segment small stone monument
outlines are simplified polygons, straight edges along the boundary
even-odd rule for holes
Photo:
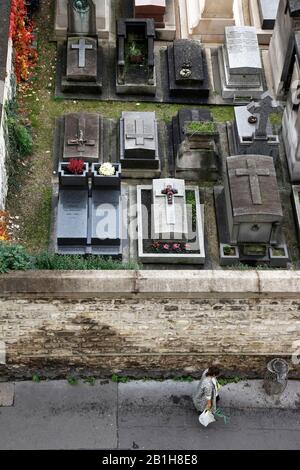
[[[158,141],[158,130],[155,112],[123,112],[120,121],[120,159],[123,170],[123,175],[130,177],[138,177],[138,175],[151,177],[160,176],[160,163]]]
[[[273,34],[270,44],[269,52],[270,64],[272,73],[274,93],[277,98],[283,98],[288,94],[291,83],[291,73],[295,60],[295,33],[300,31],[300,0],[280,0],[277,17]]]
[[[181,40],[175,40],[172,45],[168,46],[167,52],[168,62],[169,90],[171,95],[194,96],[195,94],[200,98],[208,98],[209,92],[209,82],[206,58],[200,42],[193,40],[183,39]]]
[[[280,142],[278,135],[274,134],[269,118],[271,114],[283,112],[283,107],[277,102],[273,98],[269,92],[265,92],[262,96],[259,102],[252,102],[246,107],[234,107],[235,117],[233,136],[234,140],[235,154],[258,154],[270,156],[276,159],[278,155]]]
[[[67,36],[68,32],[74,34],[76,30],[81,35],[86,35],[91,33],[90,29],[87,32],[87,17],[93,12],[93,34],[97,35],[100,39],[109,39],[112,7],[111,0],[75,0],[75,5],[74,5],[78,12],[83,10],[83,15],[77,15],[76,18],[70,20],[70,12],[69,8],[73,2],[73,0],[55,0],[55,21],[54,32],[56,40],[64,40]]]
[[[150,18],[154,19],[156,28],[164,28],[165,26],[164,20],[164,16],[166,12],[166,0],[134,0],[134,17],[139,19]]]
[[[263,80],[263,72],[262,63],[255,27],[227,27],[225,30],[225,45],[220,47],[218,52],[219,62],[219,68],[221,80],[222,93],[223,99],[228,99],[239,100],[243,97],[249,100],[254,99],[259,99],[264,91]]]
[[[286,266],[289,259],[287,250],[282,233],[283,214],[273,158],[261,155],[247,155],[245,156],[235,156],[227,158],[224,190],[215,187],[215,198],[221,257],[221,264],[226,264],[228,257],[232,263],[234,256],[237,261],[249,263],[268,263],[275,267]],[[235,250],[235,256],[230,252]]]

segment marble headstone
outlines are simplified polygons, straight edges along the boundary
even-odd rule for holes
[[[245,97],[259,98],[263,92],[262,73],[262,63],[255,27],[227,27],[225,31],[225,45],[219,49],[219,66],[222,84],[222,94],[223,98],[232,98],[244,96]]]
[[[153,181],[153,217],[155,238],[161,238],[167,240],[172,238],[180,240],[184,240],[188,234],[188,226],[185,191],[185,184],[184,180],[172,179],[158,179]]]

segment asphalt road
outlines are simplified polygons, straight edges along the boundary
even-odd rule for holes
[[[28,382],[16,383],[14,389],[13,406],[0,407],[0,449],[126,449],[167,450],[254,449],[300,449],[300,408],[291,409],[265,408],[257,404],[254,408],[237,409],[232,407],[222,409],[230,418],[226,425],[221,419],[206,429],[200,425],[190,397],[196,384],[170,382],[155,383],[149,382],[118,384],[105,381],[99,381],[93,386],[81,383],[73,387],[65,381],[36,383]],[[233,385],[230,392],[234,394]],[[235,405],[240,406],[237,399]]]

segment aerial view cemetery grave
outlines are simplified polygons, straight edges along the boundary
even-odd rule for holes
[[[206,1],[194,0],[57,0],[43,4],[34,21],[30,47],[36,54],[35,59],[29,56],[28,75],[18,80],[17,107],[7,105],[8,113],[20,113],[20,119],[32,145],[26,158],[19,151],[19,159],[7,173],[8,190],[2,170],[1,204],[19,223],[10,223],[9,237],[23,244],[30,253],[47,252],[56,256],[78,256],[114,260],[121,267],[131,264],[142,269],[212,269],[295,268],[299,266],[300,211],[300,0]],[[46,14],[47,24],[41,23]]]

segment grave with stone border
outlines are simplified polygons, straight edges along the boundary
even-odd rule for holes
[[[122,116],[120,120],[120,160],[122,167],[123,176],[131,178],[142,177],[147,177],[151,178],[160,176],[161,170],[161,165],[159,152],[158,135],[158,127],[155,112],[122,112]]]
[[[234,107],[234,113],[235,117],[234,121],[232,134],[234,147],[233,153],[237,155],[256,154],[271,156],[276,160],[278,156],[280,143],[279,136],[273,132],[273,127],[269,118],[271,114],[283,112],[283,108],[278,102],[274,101],[272,96],[268,91],[262,95],[260,102],[253,102],[246,106]]]
[[[205,53],[199,41],[184,39],[179,40],[175,40],[172,45],[169,45],[167,49],[169,86],[169,91],[171,95],[190,96],[196,95],[200,98],[208,98],[210,89],[208,74],[207,63]]]
[[[116,174],[99,178],[92,172],[96,170],[96,164],[92,164],[92,168],[89,167],[89,163],[85,161],[83,174],[70,174],[67,169],[68,162],[60,162],[58,171],[59,179],[57,210],[55,219],[56,229],[56,252],[60,254],[88,254],[122,259],[123,250],[127,237],[126,227],[124,225],[124,208],[121,184],[121,168],[119,164],[115,164]]]
[[[289,255],[282,231],[283,215],[280,196],[273,159],[267,156],[259,155],[247,155],[245,156],[234,156],[226,158],[226,169],[224,187],[215,187],[215,202],[220,251],[220,262],[221,266],[240,262],[252,265],[268,264],[273,267],[286,267],[289,261]]]
[[[254,99],[259,99],[264,92],[263,73],[262,61],[255,28],[253,27],[227,27],[225,30],[225,44],[218,49],[218,54],[219,70],[221,81],[221,92],[223,98],[238,101],[242,98],[249,100]]]
[[[145,264],[172,264],[203,265],[205,261],[204,232],[204,217],[202,213],[200,203],[199,188],[195,186],[185,186],[184,180],[167,178],[154,180],[152,185],[137,185],[138,235],[138,260]]]
[[[153,19],[138,20],[134,19],[121,19],[117,21],[117,39],[116,90],[117,94],[140,95],[156,95],[156,74],[154,50],[155,28]]]
[[[187,180],[196,181],[202,180],[209,181],[216,181],[219,176],[220,165],[218,144],[219,138],[219,132],[210,112],[204,109],[191,109],[188,108],[179,110],[178,114],[172,119],[172,136],[174,153],[175,169],[175,174],[177,178],[182,178]]]

